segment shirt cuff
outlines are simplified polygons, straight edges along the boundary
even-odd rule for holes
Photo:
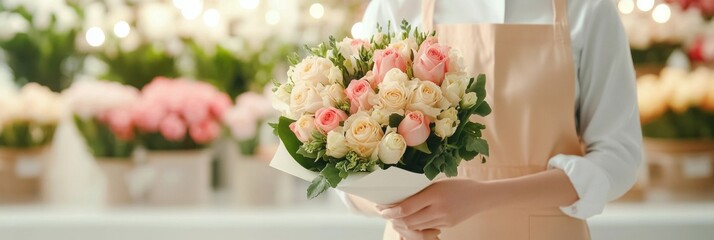
[[[569,216],[580,219],[584,219],[601,213],[607,202],[607,198],[610,188],[610,182],[606,173],[602,168],[590,161],[585,157],[569,155],[557,155],[550,159],[548,165],[549,169],[557,168],[563,170],[569,178],[578,195],[579,200],[569,206],[560,207],[561,211]]]

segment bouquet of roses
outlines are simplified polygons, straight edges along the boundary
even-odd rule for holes
[[[388,29],[385,34],[378,26],[378,33],[368,40],[346,38],[339,42],[331,37],[329,42],[309,49],[310,55],[300,61],[295,56],[291,61],[294,65],[289,69],[287,82],[276,86],[274,90],[274,106],[283,113],[277,124],[273,124],[284,146],[274,157],[272,166],[302,178],[314,177],[306,195],[313,199],[331,186],[378,203],[387,204],[399,201],[427,187],[436,176],[443,173],[448,177],[457,176],[457,168],[462,160],[468,161],[480,155],[483,162],[488,154],[488,144],[481,136],[484,125],[469,120],[472,115],[486,116],[491,110],[485,99],[485,75],[474,78],[468,77],[458,50],[438,42],[435,33],[423,33],[403,21],[399,35]],[[374,190],[377,185],[383,190]]]

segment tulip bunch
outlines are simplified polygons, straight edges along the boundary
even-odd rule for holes
[[[274,87],[274,107],[283,113],[280,121],[273,125],[286,148],[293,158],[305,168],[321,173],[308,189],[308,197],[313,198],[330,187],[335,187],[351,173],[372,171],[378,168],[398,167],[409,171],[425,174],[430,180],[440,173],[455,177],[457,167],[462,160],[470,160],[481,154],[483,162],[488,154],[488,144],[481,136],[481,131],[486,126],[468,120],[473,115],[486,116],[491,110],[485,100],[485,75],[474,78],[468,77],[458,50],[438,42],[435,33],[422,33],[404,21],[398,34],[388,29],[385,34],[378,26],[378,32],[368,40],[346,38],[339,42],[331,37],[329,42],[308,49],[311,55],[301,60],[295,56],[291,61],[294,65],[288,69],[288,81]]]

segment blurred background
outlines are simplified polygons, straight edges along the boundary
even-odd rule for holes
[[[365,38],[361,18],[368,1],[350,0],[0,0],[0,239],[335,239],[381,239],[384,221],[350,214],[333,191],[309,202],[304,195],[308,183],[272,169],[267,165],[278,143],[267,124],[278,117],[270,105],[271,84],[286,79],[287,55],[326,40],[327,36]],[[624,196],[607,207],[604,214],[589,220],[594,239],[714,239],[714,11],[714,0],[614,0],[628,34],[638,77],[638,90],[646,157],[636,186]]]

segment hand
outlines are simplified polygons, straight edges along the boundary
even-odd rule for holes
[[[445,227],[452,227],[462,222],[486,208],[489,202],[489,194],[485,193],[487,189],[486,184],[477,181],[466,179],[449,179],[442,181],[436,182],[422,191],[394,206],[378,206],[381,210],[380,214],[385,218],[390,220],[393,224],[395,229],[417,230],[432,229],[437,229]]]
[[[393,225],[393,229],[399,234],[401,240],[439,240],[438,235],[442,232],[437,229],[415,230],[410,230],[402,227],[398,227]]]

